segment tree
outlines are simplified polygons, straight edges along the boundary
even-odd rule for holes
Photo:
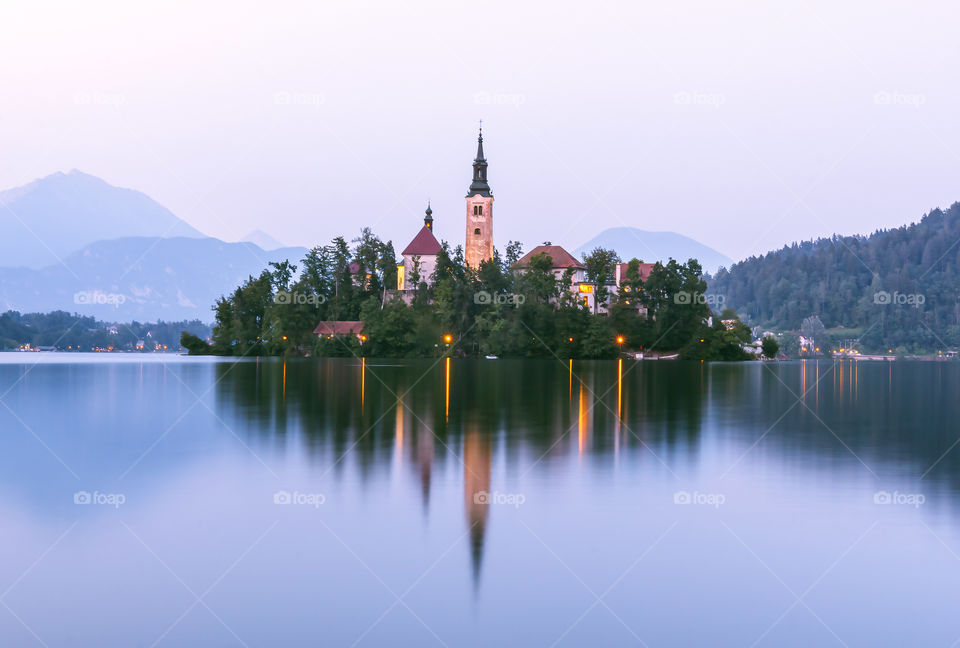
[[[586,269],[586,276],[587,282],[593,285],[594,295],[594,313],[596,313],[598,306],[606,304],[609,293],[606,285],[615,279],[615,266],[620,260],[615,251],[598,247],[584,257],[584,265]]]
[[[769,359],[774,359],[779,351],[780,345],[774,337],[769,335],[762,338],[761,347],[763,356]]]
[[[816,340],[821,339],[825,332],[825,326],[817,315],[813,315],[804,319],[801,325],[801,335],[810,340],[811,346],[816,347]]]
[[[180,339],[180,345],[188,350],[188,355],[205,355],[210,353],[211,345],[197,336],[186,331],[182,331]]]

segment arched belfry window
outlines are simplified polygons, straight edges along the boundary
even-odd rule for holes
[[[474,233],[474,235],[480,235],[481,233],[481,232],[480,228],[475,228]]]

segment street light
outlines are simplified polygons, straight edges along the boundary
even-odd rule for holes
[[[452,343],[453,336],[450,334],[445,334],[443,338],[445,343],[448,344]]]

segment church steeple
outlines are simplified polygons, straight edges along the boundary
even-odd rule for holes
[[[428,200],[428,205],[425,211],[425,215],[424,222],[425,226],[432,231],[433,220],[432,213],[433,213],[429,202]]]
[[[473,180],[466,197],[467,214],[464,258],[467,265],[477,269],[483,261],[491,259],[494,253],[493,244],[493,233],[492,210],[494,199],[487,180],[487,163],[483,149],[482,127],[478,137],[477,155],[473,163]]]
[[[473,164],[473,179],[469,189],[468,196],[478,195],[477,194],[487,197],[492,196],[491,191],[487,181],[487,162],[484,156],[483,147],[482,130],[481,126],[478,138],[478,145],[477,154]]]

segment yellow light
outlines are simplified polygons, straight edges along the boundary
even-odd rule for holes
[[[449,344],[452,340],[453,339],[451,334],[445,334],[444,337],[444,342]]]
[[[624,340],[624,337],[622,336],[617,336],[617,338],[616,340],[618,344],[623,344]]]
[[[569,337],[568,340],[570,342],[574,341],[573,340],[573,337]]]
[[[579,293],[592,293],[593,291],[593,286],[590,284],[579,284],[578,289]]]
[[[405,290],[405,265],[397,265],[397,290]]]
[[[286,341],[287,340],[287,336],[282,336],[282,340]]]
[[[359,337],[361,342],[365,342],[367,339],[368,338],[364,335],[360,335]]]

